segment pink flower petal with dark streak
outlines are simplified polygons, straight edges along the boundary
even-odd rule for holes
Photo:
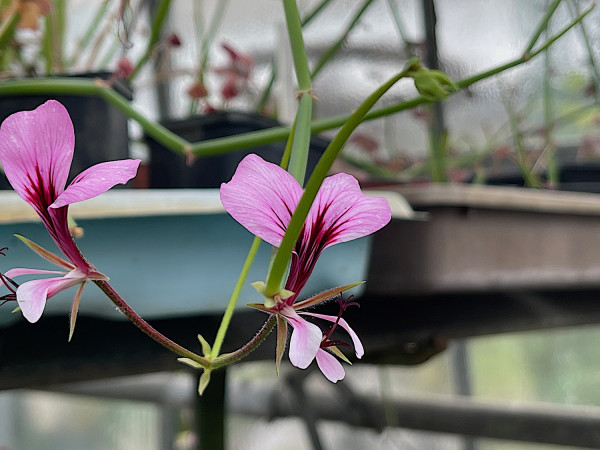
[[[67,188],[50,206],[50,208],[57,208],[74,203],[86,200],[97,196],[105,192],[117,184],[125,184],[136,175],[140,160],[127,159],[101,163],[93,166],[80,173]]]
[[[391,210],[386,200],[380,197],[376,198],[363,195],[357,180],[348,174],[340,173],[325,179],[314,201],[306,221],[305,239],[313,239],[317,236],[326,236],[323,248],[338,243],[348,241],[366,236],[382,228],[391,220]]]
[[[307,368],[314,359],[319,348],[322,337],[322,333],[319,327],[301,318],[292,307],[286,306],[279,312],[292,326],[293,330],[290,341],[289,356],[291,363],[295,366],[303,369]]]
[[[325,350],[319,349],[316,355],[316,360],[319,368],[326,378],[330,381],[334,383],[344,378],[345,374],[344,368],[337,358]]]
[[[354,330],[350,327],[345,319],[339,318],[338,325],[348,332],[352,340],[356,355],[359,359],[364,355],[364,348],[358,336]],[[301,312],[300,315],[306,315],[329,321],[334,323],[338,320],[337,316],[328,315],[306,312]]]
[[[0,127],[0,159],[9,182],[20,196],[34,207],[39,207],[38,197],[43,196],[50,203],[64,190],[73,156],[74,146],[74,135],[73,126],[67,111],[58,101],[50,100],[32,111],[23,111],[14,114],[5,119]]]
[[[278,247],[300,198],[302,194],[302,189],[296,180],[287,172],[278,166],[265,161],[255,154],[250,154],[243,159],[230,182],[222,184],[220,190],[221,201],[224,207],[232,217],[252,233],[269,243]]]

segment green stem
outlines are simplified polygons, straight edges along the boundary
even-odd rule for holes
[[[168,15],[171,2],[171,0],[162,0],[156,12],[151,29],[150,35],[145,52],[137,63],[133,72],[129,79],[130,80],[134,80],[149,59],[156,45],[160,39],[162,27]]]
[[[307,183],[303,194],[293,214],[274,259],[272,268],[269,274],[266,285],[265,296],[270,298],[279,292],[291,253],[297,241],[306,218],[319,189],[330,168],[352,132],[362,121],[369,110],[383,94],[399,80],[407,75],[413,68],[414,60],[411,60],[405,69],[387,82],[370,95],[348,119],[331,142],[320,159]]]
[[[76,63],[77,59],[90,43],[94,34],[98,28],[101,21],[105,16],[108,10],[109,0],[103,0],[97,9],[90,23],[86,28],[85,34],[80,38],[72,55],[67,61],[67,67],[71,67]]]
[[[0,26],[0,50],[5,51],[8,44],[13,38],[16,27],[21,17],[19,13],[14,9],[7,18],[3,20]]]
[[[255,108],[259,113],[263,110],[266,104],[270,97],[272,90],[274,86],[277,74],[277,69],[275,65],[274,61],[271,61],[271,74],[269,80],[266,85]],[[301,27],[303,28],[308,25],[311,21],[319,15],[332,0],[322,0],[306,17],[301,20]]]
[[[541,35],[547,28],[548,23],[550,19],[561,2],[563,0],[555,0],[554,2],[547,11],[546,14],[534,32],[524,52],[524,57],[528,58],[527,57],[530,53]]]
[[[64,38],[65,40],[64,32],[66,28],[66,9],[65,0],[55,0],[53,3],[53,10],[50,15],[52,18],[53,23],[52,44],[52,48],[55,62],[55,66],[59,74],[65,72],[64,49]]]
[[[303,27],[307,25],[315,18],[328,6],[331,1],[332,0],[322,0],[316,7],[303,18],[302,19],[301,23]]]
[[[216,336],[211,352],[211,357],[216,358],[219,354],[223,342],[230,322],[234,312],[239,296],[244,285],[248,274],[256,255],[261,242],[260,237],[254,237],[252,244],[245,261],[229,301]]]
[[[366,10],[373,2],[373,0],[365,0],[362,5],[348,25],[345,30],[335,43],[324,52],[312,70],[310,75],[313,80],[332,58],[339,52],[351,31],[356,25]]]
[[[247,278],[248,273],[255,258],[261,241],[260,237],[255,237],[247,256],[241,272],[235,286],[218,330],[211,352],[211,356],[213,359],[218,357],[223,342],[242,288]],[[294,121],[291,133],[286,145],[281,161],[280,166],[285,170],[288,164],[291,152],[294,136],[296,121]],[[250,347],[253,345],[250,342]],[[270,329],[265,335],[269,333]]]
[[[552,124],[553,120],[552,115],[552,96],[550,79],[551,75],[551,52],[548,48],[544,54],[544,81],[543,90],[544,94],[543,98],[544,112],[544,132],[545,142],[543,154],[545,154],[547,171],[547,179],[551,187],[556,187],[559,181],[559,176],[555,150],[552,139],[553,129]],[[549,34],[549,28],[546,31],[546,38]]]
[[[292,141],[293,142],[291,150],[288,172],[296,179],[301,186],[304,185],[311,134],[310,130],[312,113],[312,95],[308,93],[304,93],[301,97],[298,107],[297,114],[294,124],[295,130]]]
[[[414,56],[414,46],[409,40],[407,35],[403,24],[396,4],[394,0],[388,0],[387,2],[390,9],[391,10],[395,25],[402,42],[407,50],[407,52],[411,57]]]
[[[596,88],[594,92],[596,97],[598,96],[598,88],[600,88],[600,73],[594,59],[594,53],[588,32],[583,22],[580,22],[579,27],[581,32],[582,38],[586,47],[588,55],[589,64],[592,70],[594,80]],[[569,2],[567,2],[567,6],[568,6],[571,13],[572,17],[577,17],[579,11],[578,5],[574,6]]]
[[[262,343],[272,330],[276,322],[276,316],[272,314],[255,336],[247,343],[242,347],[234,352],[222,355],[211,361],[211,368],[215,369],[221,367],[234,363],[242,359],[248,355],[258,347]]]
[[[51,75],[53,72],[54,63],[53,52],[53,39],[54,27],[52,15],[51,13],[44,17],[44,31],[41,44],[41,51],[44,57],[45,71],[45,75]]]
[[[93,281],[128,319],[136,325],[137,327],[151,338],[166,348],[182,357],[188,358],[208,368],[211,366],[210,362],[205,358],[185,348],[171,340],[159,332],[136,313],[122,298],[112,287],[107,281]]]
[[[446,167],[447,159],[445,137],[442,133],[438,133],[433,126],[429,126],[429,137],[430,153],[432,157],[430,161],[431,169],[431,179],[433,182],[440,183],[447,182],[447,172]],[[433,105],[430,105],[430,111],[433,115]]]
[[[311,89],[311,78],[304,43],[302,36],[302,32],[298,9],[297,8],[296,0],[283,0],[287,28],[293,57],[295,70],[298,81],[298,88],[302,91],[307,91]]]
[[[510,100],[501,91],[503,104],[508,117],[516,153],[516,162],[520,171],[526,186],[534,188],[540,187],[540,183],[537,176],[535,175],[527,162],[527,155],[522,143],[522,133],[519,127],[518,119],[510,104]]]
[[[121,110],[124,114],[138,122],[147,134],[163,145],[179,153],[188,154],[190,145],[189,142],[172,132],[156,122],[152,121],[132,107],[129,101],[114,90],[108,86],[100,86],[99,93],[101,97]]]
[[[212,43],[222,22],[226,8],[228,4],[229,0],[222,0],[219,1],[208,30],[201,46],[201,54],[198,78],[201,82],[203,79],[203,75],[207,65],[208,65],[209,51],[212,45]]]
[[[177,153],[184,153],[189,146],[189,152],[197,156],[206,156],[253,147],[264,144],[285,140],[289,135],[291,127],[284,126],[191,144],[155,123],[138,113],[134,116],[139,118],[143,129],[150,134],[163,135],[161,143]],[[62,78],[51,79],[40,78],[33,80],[23,79],[0,82],[0,95],[27,94],[55,94],[100,95],[97,83],[90,79]],[[575,19],[559,33],[526,58],[520,57],[491,69],[461,80],[456,83],[461,90],[478,82],[525,63],[542,52],[582,20],[594,8],[591,7]],[[430,101],[422,97],[412,99],[375,110],[364,116],[364,121],[372,120],[410,109]],[[337,128],[343,125],[350,116],[345,114],[311,122],[311,133],[316,133]],[[137,112],[127,104],[119,101],[117,96],[106,95],[108,101],[115,102],[126,115]]]

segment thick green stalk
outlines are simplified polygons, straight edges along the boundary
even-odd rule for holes
[[[147,134],[163,145],[179,153],[185,154],[189,154],[189,143],[184,139],[157,123],[149,119],[131,106],[130,102],[111,88],[107,87],[101,87],[99,92],[100,96],[118,108],[129,117],[137,121],[142,127]]]
[[[304,181],[307,163],[311,132],[312,105],[313,99],[311,89],[311,78],[302,32],[302,28],[296,0],[283,0],[286,22],[299,90],[299,103],[295,123],[295,129],[288,170],[302,186]]]
[[[308,93],[304,93],[301,97],[298,107],[296,119],[294,123],[295,129],[291,151],[288,171],[298,182],[301,186],[304,185],[311,135],[310,131],[312,112],[312,95]]]
[[[412,60],[406,68],[383,85],[367,98],[349,118],[331,142],[320,159],[307,183],[303,194],[286,230],[284,237],[274,259],[272,268],[267,280],[265,293],[265,297],[271,297],[278,293],[287,269],[287,263],[300,234],[303,225],[312,204],[323,181],[336,158],[350,135],[361,122],[369,110],[383,94],[399,80],[407,75],[413,69]]]
[[[297,10],[296,0],[283,0],[287,29],[288,31],[296,75],[298,80],[298,88],[302,91],[307,91],[311,89],[311,78],[303,39],[301,26],[298,9]]]
[[[343,33],[333,45],[323,53],[311,72],[311,77],[313,80],[332,58],[337,54],[344,44],[348,37],[348,36],[369,6],[373,3],[373,0],[365,0],[348,25]]]
[[[160,3],[153,20],[149,39],[144,53],[137,63],[133,72],[129,79],[132,80],[138,75],[140,71],[149,59],[156,45],[160,39],[162,27],[168,15],[171,2],[171,0],[162,0]]]
[[[277,73],[277,69],[275,65],[274,61],[272,61],[271,74],[269,80],[266,85],[255,108],[257,112],[261,112],[264,108],[266,104],[270,97],[272,90],[274,86]],[[303,28],[306,26],[324,10],[332,0],[322,0],[306,17],[302,18],[301,23],[301,27]]]

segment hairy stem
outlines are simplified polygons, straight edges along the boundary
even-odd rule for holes
[[[210,361],[203,357],[185,348],[171,340],[158,331],[136,313],[112,287],[109,283],[105,281],[98,280],[94,282],[129,320],[134,323],[137,327],[151,338],[166,348],[182,357],[188,358],[198,363],[207,368],[211,366]]]

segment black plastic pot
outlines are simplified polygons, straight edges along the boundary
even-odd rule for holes
[[[558,184],[557,189],[564,191],[595,193],[600,193],[600,164],[594,163],[570,163],[566,164],[560,164],[558,168]],[[498,186],[507,186],[522,187],[526,184],[521,174],[517,172],[511,172],[496,176],[491,177],[486,180],[486,184]],[[545,172],[538,174],[542,183],[547,182],[547,174]]]
[[[213,156],[197,157],[189,167],[184,156],[177,154],[158,143],[146,135],[150,150],[150,159],[149,184],[151,188],[218,188],[222,182],[230,181],[240,161],[248,154],[255,153],[270,162],[279,163],[285,147],[284,141]],[[196,142],[281,126],[279,122],[254,114],[239,112],[221,112],[180,120],[172,120],[161,122],[165,127],[191,142]],[[313,137],[310,144],[307,173],[311,173],[319,158],[329,143],[325,138]]]
[[[100,162],[125,158],[129,157],[129,142],[127,122],[127,117],[115,107],[98,97],[89,96],[64,95],[30,95],[0,96],[0,122],[13,113],[25,110],[32,110],[48,100],[53,99],[57,100],[65,106],[69,113],[73,122],[75,134],[75,151],[70,173],[70,179],[87,168]],[[132,99],[131,89],[119,79],[113,85],[116,90],[126,97]],[[109,73],[74,74],[73,77],[99,78],[107,79],[112,75]],[[0,188],[9,188],[8,183],[0,184]],[[6,183],[6,178],[0,174],[1,183]]]

